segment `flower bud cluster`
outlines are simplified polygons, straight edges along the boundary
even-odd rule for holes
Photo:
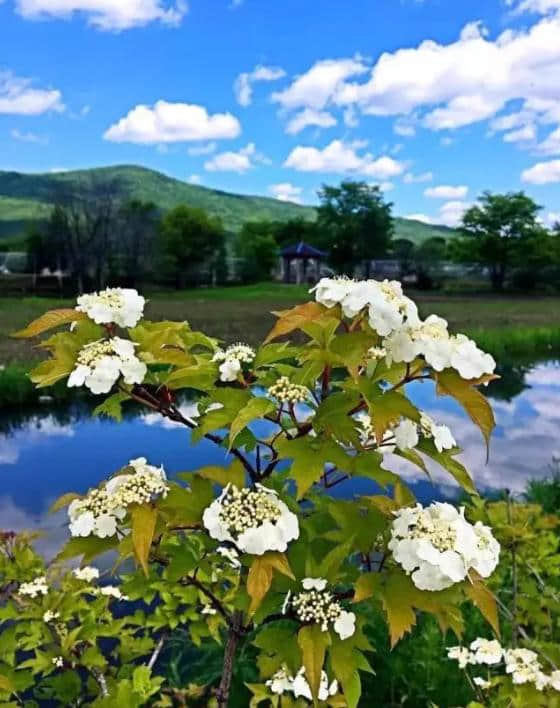
[[[220,363],[219,369],[220,375],[220,380],[224,382],[235,381],[242,368],[242,364],[249,364],[254,361],[256,354],[254,349],[245,344],[237,343],[227,348],[226,350],[220,349],[214,354],[213,361]]]
[[[119,521],[123,521],[127,513],[127,508],[133,504],[140,505],[149,503],[161,496],[166,496],[168,489],[164,470],[147,464],[146,458],[139,458],[130,461],[129,466],[133,469],[133,473],[125,473],[111,478],[104,486],[90,490],[84,498],[73,500],[68,509],[70,521],[70,533],[74,536],[84,536],[95,535],[101,538],[116,535]]]
[[[306,677],[305,667],[302,667],[294,678],[284,666],[265,682],[272,694],[281,695],[289,693],[293,694],[294,698],[305,698],[311,702],[313,699],[312,692]],[[338,683],[336,679],[329,684],[328,676],[325,671],[321,671],[321,676],[318,697],[319,701],[326,701],[331,697],[338,693]]]
[[[145,300],[135,289],[109,288],[102,291],[83,295],[78,298],[76,310],[87,314],[89,318],[98,324],[108,324],[113,323],[121,327],[134,327],[142,317],[145,304]]]
[[[273,385],[268,388],[268,393],[280,402],[285,403],[293,404],[305,402],[309,396],[309,390],[304,386],[298,384],[292,383],[288,377],[282,376]]]
[[[56,656],[51,659],[51,662],[55,668],[62,668],[64,665],[64,661],[62,656]]]
[[[328,631],[330,624],[334,630],[343,640],[353,635],[355,630],[355,614],[344,609],[334,594],[327,589],[327,580],[320,578],[305,578],[302,582],[303,590],[295,594],[287,593],[282,609],[283,615],[291,611],[299,621],[305,624],[319,624],[322,631]]]
[[[90,566],[83,566],[85,567],[77,568],[72,571],[74,576],[79,580],[89,583],[99,578],[99,571],[97,568]]]
[[[253,488],[240,489],[231,485],[227,485],[220,496],[204,511],[203,522],[211,537],[219,541],[231,541],[240,551],[260,555],[270,550],[285,551],[289,542],[299,537],[299,525],[297,516],[293,514],[273,490],[258,484]]]
[[[43,620],[45,623],[49,623],[55,620],[60,618],[60,613],[54,611],[48,610],[43,614]]]
[[[40,576],[29,582],[24,582],[20,584],[18,591],[19,595],[35,598],[41,595],[47,595],[49,590],[47,582],[46,576]]]
[[[368,357],[372,359],[378,359],[380,360],[385,358],[387,354],[386,348],[381,347],[371,347],[368,351]]]
[[[503,662],[506,674],[511,676],[513,684],[519,685],[532,683],[539,692],[549,688],[560,692],[560,671],[557,670],[548,675],[543,672],[538,656],[534,651],[524,648],[507,649],[502,647],[498,641],[479,638],[471,643],[469,648],[461,646],[452,647],[448,649],[448,658],[458,661],[460,669],[477,665],[498,666]],[[474,678],[475,684],[484,689],[490,688],[491,683],[483,679],[478,680]]]
[[[101,340],[84,345],[78,354],[75,367],[70,376],[67,383],[68,387],[78,387],[84,385],[94,394],[108,393],[121,375],[126,384],[138,384],[142,382],[147,372],[147,366],[135,356],[134,349],[136,344],[131,341],[114,337],[106,340]]]
[[[473,527],[464,517],[464,506],[458,510],[450,504],[436,502],[425,508],[418,504],[414,507],[403,508],[396,512],[391,531],[391,539],[388,545],[396,562],[411,576],[414,583],[419,589],[434,591],[441,590],[465,579],[471,567],[482,577],[487,577],[494,571],[499,559],[500,545],[494,538],[489,528],[478,521]]]

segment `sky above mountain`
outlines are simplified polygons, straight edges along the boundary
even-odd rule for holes
[[[319,185],[350,177],[381,185],[398,214],[453,226],[483,190],[503,191],[524,189],[542,205],[544,222],[560,221],[560,0],[283,0],[119,0],[0,0],[0,169],[43,172],[132,162],[157,169],[183,180],[229,191],[259,194],[313,205]]]

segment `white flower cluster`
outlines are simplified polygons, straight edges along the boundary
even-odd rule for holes
[[[49,623],[55,620],[60,618],[60,613],[54,611],[48,610],[43,614],[43,620],[45,623]]]
[[[462,378],[468,380],[478,378],[485,374],[493,374],[496,364],[492,356],[480,350],[474,342],[463,334],[449,335],[447,321],[435,315],[431,315],[423,322],[413,324],[395,331],[383,341],[388,353],[388,359],[392,361],[409,363],[420,356],[437,372],[447,368],[454,368]]]
[[[354,634],[356,617],[354,613],[345,610],[332,592],[327,589],[327,580],[322,578],[305,578],[302,582],[303,591],[295,594],[287,593],[281,612],[285,615],[290,609],[300,622],[320,624],[322,631],[328,631],[330,624],[343,641]]]
[[[94,394],[108,393],[121,374],[125,383],[130,384],[138,384],[142,382],[147,372],[147,366],[135,356],[134,348],[136,344],[131,341],[116,337],[109,339],[88,343],[79,351],[75,367],[70,376],[67,383],[68,387],[78,387],[84,385]]]
[[[381,346],[372,352],[373,357],[387,356],[388,361],[409,363],[421,356],[436,372],[448,368],[455,368],[463,379],[472,379],[495,372],[495,361],[490,355],[480,350],[472,340],[461,334],[451,336],[448,331],[448,322],[435,315],[430,315],[425,321],[420,320],[415,303],[403,294],[401,284],[396,281],[378,281],[374,280],[356,281],[344,278],[323,278],[314,288],[316,300],[327,307],[340,305],[344,316],[352,318],[363,311],[367,312],[369,325],[384,339]]]
[[[99,571],[97,568],[90,566],[84,566],[84,567],[73,569],[73,574],[77,579],[85,582],[90,583],[94,580],[99,578]]]
[[[448,658],[457,660],[460,668],[465,668],[470,665],[481,665],[496,666],[504,661],[506,674],[510,675],[513,683],[518,685],[533,683],[538,691],[542,691],[547,688],[551,688],[556,691],[560,691],[560,671],[556,670],[549,675],[544,673],[537,654],[533,651],[525,648],[504,649],[497,640],[490,640],[479,638],[470,643],[470,648],[459,646],[448,648]],[[491,684],[487,680],[474,678],[475,683],[482,688],[487,689]]]
[[[84,498],[72,500],[68,510],[70,521],[70,532],[72,536],[86,536],[93,535],[103,538],[116,535],[119,521],[123,521],[127,513],[128,506],[132,504],[145,504],[167,494],[168,487],[164,470],[148,464],[145,457],[129,461],[129,465],[135,472],[118,475],[106,482],[104,486],[90,490]],[[91,569],[86,573],[90,575],[96,569]],[[76,571],[76,577],[80,577]]]
[[[19,595],[35,598],[41,595],[47,595],[49,590],[46,576],[40,576],[31,581],[21,583],[18,590]]]
[[[286,693],[292,693],[295,698],[305,698],[312,702],[313,698],[311,690],[305,674],[305,669],[303,666],[295,677],[291,676],[285,667],[276,672],[266,683],[272,693],[276,695],[282,695]],[[338,683],[336,679],[329,684],[328,675],[322,670],[318,696],[319,701],[327,701],[329,697],[336,695],[338,691]]]
[[[214,354],[213,361],[220,362],[219,370],[220,374],[220,381],[227,382],[235,381],[242,368],[242,364],[249,364],[253,362],[256,355],[255,350],[246,344],[238,343],[227,348],[226,350],[220,349]]]
[[[412,578],[415,585],[422,590],[436,591],[444,589],[466,578],[470,569],[474,569],[481,577],[487,577],[494,571],[499,559],[500,545],[493,536],[490,528],[477,521],[473,527],[464,517],[464,506],[458,510],[450,504],[436,502],[425,508],[418,504],[414,507],[403,508],[396,512],[392,526],[391,539],[388,545],[395,559]]]
[[[135,289],[109,288],[100,292],[96,292],[78,297],[76,310],[85,313],[97,324],[108,324],[113,323],[123,328],[128,327],[134,327],[142,317],[145,304],[145,300]]]
[[[339,304],[345,317],[353,318],[361,312],[367,310],[369,324],[380,336],[385,337],[409,321],[414,324],[419,321],[416,304],[403,294],[401,284],[396,281],[380,281],[372,280],[356,281],[345,278],[322,278],[313,290],[317,301],[329,308]]]
[[[241,564],[239,560],[239,554],[235,548],[221,546],[216,549],[216,552],[224,558],[229,566],[235,569],[241,568]]]
[[[254,489],[248,488],[239,489],[231,485],[226,486],[219,497],[206,508],[203,515],[203,523],[211,537],[221,542],[228,541],[233,543],[240,551],[256,555],[261,555],[268,551],[286,551],[289,542],[299,537],[299,525],[297,516],[290,511],[284,502],[279,499],[276,491],[257,484]],[[225,552],[219,551],[225,556]]]
[[[62,656],[56,656],[51,659],[51,662],[55,668],[62,668],[64,665],[64,661]]]
[[[129,600],[129,597],[121,592],[120,588],[116,586],[107,585],[95,589],[95,594],[108,597],[119,600]]]
[[[287,376],[281,376],[273,385],[268,388],[268,393],[280,402],[285,403],[293,404],[305,402],[309,396],[309,392],[306,387],[298,384],[292,383]]]
[[[426,414],[422,413],[419,425],[410,419],[403,419],[397,424],[386,431],[379,452],[384,453],[390,453],[394,451],[395,447],[402,451],[416,447],[420,439],[420,433],[423,437],[432,439],[439,452],[456,447],[456,442],[448,426],[438,424]],[[358,430],[361,441],[364,446],[376,445],[375,431],[369,415],[362,413],[356,416],[360,426]]]

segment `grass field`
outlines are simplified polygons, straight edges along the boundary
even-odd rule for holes
[[[154,319],[188,320],[194,328],[200,329],[227,342],[241,341],[256,344],[263,338],[274,322],[272,311],[290,307],[309,298],[306,287],[267,283],[256,285],[150,294],[146,317]],[[466,331],[487,339],[492,338],[498,347],[500,335],[517,342],[517,348],[524,346],[524,335],[520,332],[529,328],[539,328],[546,339],[546,330],[560,329],[560,297],[462,297],[411,293],[418,303],[422,316],[434,312],[448,319],[452,329]],[[40,355],[29,340],[12,340],[8,335],[49,309],[72,305],[70,300],[36,298],[1,298],[0,303],[0,363],[27,362],[37,359]]]

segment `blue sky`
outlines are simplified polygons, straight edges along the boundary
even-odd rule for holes
[[[157,0],[0,0],[0,170],[45,171],[124,163],[141,164],[210,187],[313,203],[318,186],[351,176],[382,185],[397,214],[453,225],[484,188],[499,191],[524,189],[542,205],[544,221],[560,219],[560,0],[345,0],[285,0],[281,3],[259,0]]]

